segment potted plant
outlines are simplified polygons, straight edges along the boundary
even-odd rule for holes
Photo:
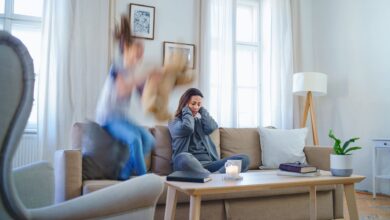
[[[331,128],[329,131],[329,137],[334,140],[333,150],[334,150],[333,154],[331,154],[330,160],[330,164],[331,172],[333,176],[350,176],[352,173],[352,157],[351,152],[355,150],[361,149],[361,147],[357,146],[349,147],[349,145],[359,139],[358,137],[352,138],[347,141],[344,143],[339,139],[335,137]]]

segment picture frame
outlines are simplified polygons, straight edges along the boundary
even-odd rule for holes
[[[129,16],[131,33],[132,37],[148,39],[152,40],[154,39],[155,19],[155,7],[151,6],[136,4],[131,3],[130,5],[129,3]]]
[[[175,50],[182,50],[182,51],[188,58],[187,63],[187,67],[190,69],[194,69],[195,67],[195,46],[194,44],[190,44],[173,42],[164,41],[163,44],[163,65],[164,65]]]

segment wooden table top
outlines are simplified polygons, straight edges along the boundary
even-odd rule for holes
[[[311,177],[279,176],[275,170],[268,170],[266,171],[253,171],[239,174],[244,178],[241,180],[237,180],[233,181],[224,179],[225,174],[211,174],[210,176],[212,180],[205,183],[181,182],[171,181],[165,181],[166,185],[173,187],[177,190],[190,195],[202,195],[211,194],[230,193],[246,191],[261,190],[287,188],[291,187],[308,186],[328,185],[339,184],[353,184],[362,181],[366,177],[358,175],[353,175],[349,177],[333,177],[329,171],[322,171],[320,176]]]

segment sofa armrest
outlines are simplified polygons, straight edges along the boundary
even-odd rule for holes
[[[80,150],[58,150],[55,154],[55,161],[54,165],[55,173],[55,203],[59,203],[79,196],[81,195],[82,187],[82,155]]]
[[[307,146],[304,147],[304,152],[306,156],[307,162],[311,165],[315,166],[320,169],[329,171],[330,169],[330,155],[333,151],[333,148],[331,147],[308,146]]]
[[[107,218],[114,219],[153,219],[157,201],[163,190],[164,186],[164,182],[162,177],[152,174],[147,174],[142,176],[131,179],[80,197],[58,204],[48,207],[29,210],[31,219],[47,220],[56,219],[103,219]]]

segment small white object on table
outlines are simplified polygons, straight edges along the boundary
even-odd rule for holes
[[[235,177],[239,176],[238,166],[232,165],[226,167],[226,172],[227,176],[231,177]]]

